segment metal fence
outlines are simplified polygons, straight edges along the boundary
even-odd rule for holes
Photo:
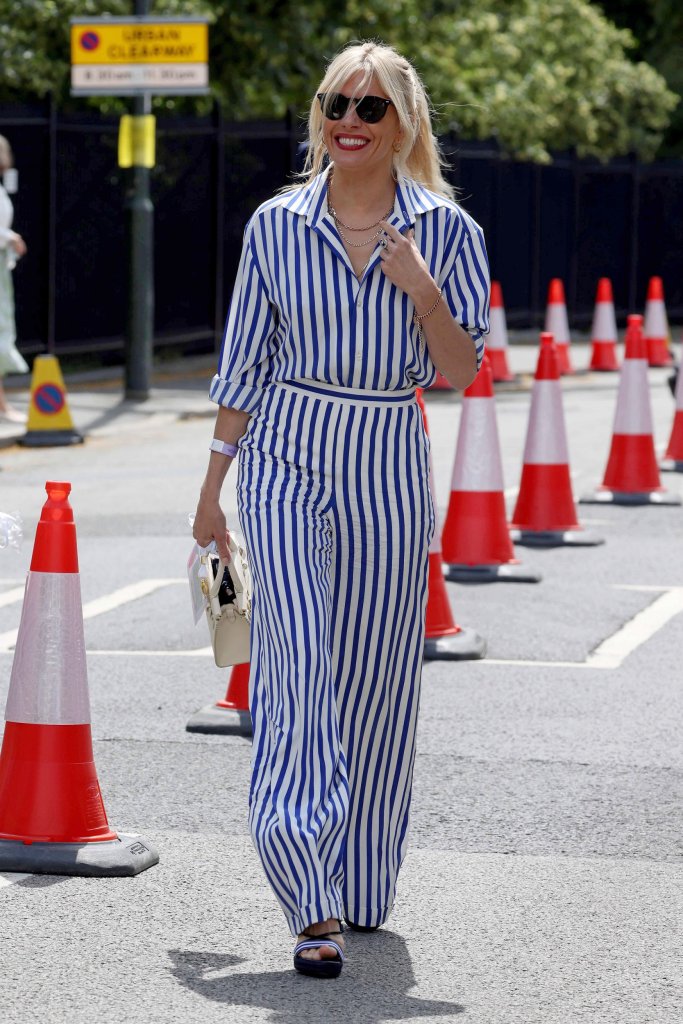
[[[510,326],[535,328],[541,325],[548,281],[555,276],[564,279],[571,322],[579,329],[589,324],[598,276],[611,276],[619,317],[643,307],[648,278],[655,273],[663,277],[670,318],[683,320],[683,165],[679,162],[644,164],[628,158],[601,164],[558,153],[548,167],[510,161],[492,144],[461,141],[444,137],[461,203],[485,229],[492,273],[502,283]],[[125,175],[116,165],[118,122],[91,111],[66,115],[47,105],[0,108],[0,133],[10,138],[20,176],[20,189],[14,197],[16,227],[25,237],[30,251],[15,270],[18,332],[22,351],[68,353],[122,350],[127,298],[123,211]],[[285,122],[231,123],[216,110],[211,117],[167,118],[159,121],[157,162],[151,179],[155,212],[155,344],[207,350],[219,342],[239,255],[244,225],[254,208],[288,180],[303,133],[295,118]]]

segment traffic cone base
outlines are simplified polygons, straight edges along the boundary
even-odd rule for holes
[[[481,492],[452,491],[449,511],[457,517],[457,530],[448,531],[448,516],[443,538],[449,535],[449,544],[443,541],[444,574],[446,579],[453,582],[540,582],[540,575],[523,568],[515,557],[506,521],[505,504],[503,491]]]
[[[540,574],[532,572],[516,561],[512,563],[489,565],[478,565],[474,566],[463,564],[445,563],[443,568],[445,577],[449,582],[474,583],[507,582],[536,583],[542,579]]]
[[[85,844],[73,843],[32,842],[0,840],[0,871],[92,877],[123,877],[136,875],[159,862],[159,855],[141,835],[118,833],[113,841],[89,842]]]
[[[487,647],[486,640],[470,627],[456,627],[457,632],[429,638],[425,638],[423,653],[424,660],[476,660],[485,657]]]
[[[583,496],[579,500],[581,504],[596,504],[600,505],[611,504],[625,506],[640,506],[644,505],[661,506],[681,506],[681,499],[664,490],[645,492],[618,492],[602,487],[593,492]]]
[[[250,667],[249,662],[233,666],[225,698],[203,708],[188,721],[185,731],[206,734],[252,736],[253,732],[249,704],[249,681]]]
[[[512,540],[518,545],[535,548],[545,548],[565,546],[570,547],[578,547],[597,546],[605,543],[605,539],[596,535],[591,531],[580,527],[574,530],[532,531],[512,528],[510,532]]]
[[[212,705],[207,705],[194,714],[187,723],[186,732],[221,735],[235,735],[252,736],[253,731],[250,713],[246,710],[225,707],[225,702],[219,701]]]

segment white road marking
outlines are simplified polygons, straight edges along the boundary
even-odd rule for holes
[[[21,600],[23,597],[25,591],[25,587],[21,586],[0,593],[0,608],[8,606]]]
[[[211,646],[189,650],[175,650],[171,649],[163,650],[144,650],[140,649],[132,650],[120,650],[88,649],[86,653],[90,656],[98,655],[115,656],[169,657],[213,657],[213,650]]]
[[[145,579],[121,588],[109,594],[89,602],[83,607],[83,619],[88,619],[113,610],[125,604],[149,595],[155,591],[164,587],[188,582],[181,578],[167,578],[165,579]]]
[[[498,659],[486,657],[478,661],[472,661],[473,664],[487,665],[506,666],[538,667],[549,668],[564,668],[581,669],[601,667],[609,667],[607,666],[597,666],[591,665],[586,662],[552,661],[532,660],[518,659]]]
[[[613,670],[620,667],[628,656],[650,639],[677,614],[683,611],[683,586],[668,587],[645,585],[613,585],[615,589],[623,589],[645,592],[659,592],[661,596],[627,622],[618,630],[604,641],[582,662],[556,661],[542,661],[486,658],[472,663],[476,664],[533,667]]]
[[[676,615],[683,610],[683,587],[669,589],[642,611],[638,613],[619,630],[600,644],[588,657],[586,661],[589,667],[610,668],[618,668],[628,656],[640,646],[649,640]]]
[[[683,612],[683,586],[614,584],[614,589],[619,589],[661,594],[657,599],[627,622],[603,642],[581,662],[520,659],[485,658],[471,662],[477,665],[613,670],[620,667],[628,656],[650,639],[676,615]],[[83,609],[84,619],[94,617],[166,586],[185,582],[183,578],[171,579],[143,580],[88,603]],[[189,650],[166,649],[162,650],[117,650],[87,649],[88,656],[213,658],[213,652],[210,646]],[[16,641],[16,630],[0,636],[0,654],[10,652],[9,641]]]
[[[83,606],[83,619],[86,620],[113,610],[123,605],[146,596],[161,588],[168,586],[186,582],[183,578],[167,578],[165,579],[145,579],[121,588],[111,593],[95,599]],[[0,634],[0,652],[7,651],[14,647],[18,634],[18,628]]]
[[[0,873],[0,889],[4,887],[10,886],[27,878],[31,877],[31,875],[26,873],[18,873],[9,872],[5,873]]]

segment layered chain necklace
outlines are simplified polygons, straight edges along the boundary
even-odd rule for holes
[[[328,184],[328,209],[334,220],[338,231],[342,239],[350,246],[354,248],[362,248],[372,243],[383,234],[383,230],[379,225],[390,217],[393,211],[393,203],[389,211],[376,222],[368,226],[360,227],[353,227],[343,222],[339,217],[332,202],[331,192],[332,178],[330,177]],[[350,239],[343,233],[342,228],[352,232],[365,232],[379,227],[379,229],[369,238],[361,242],[355,242]]]

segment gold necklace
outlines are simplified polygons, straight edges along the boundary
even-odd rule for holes
[[[359,242],[354,242],[347,238],[341,230],[339,226],[340,222],[336,222],[338,231],[342,239],[350,246],[356,248],[364,247],[370,244],[381,235],[383,234],[383,229],[381,229],[365,241]]]
[[[328,199],[328,209],[336,223],[347,230],[356,232],[367,231],[377,227],[383,221],[388,219],[393,212],[393,207],[379,220],[373,224],[365,227],[353,227],[348,225],[341,220],[337,214],[335,209]]]
[[[358,232],[371,230],[379,226],[382,221],[388,219],[393,212],[393,203],[389,211],[374,224],[364,227],[353,227],[348,225],[341,220],[338,215],[335,208],[332,203],[331,193],[332,177],[329,178],[328,185],[328,209],[339,228],[340,224],[346,230]],[[378,237],[381,232],[380,230],[374,237]],[[348,244],[353,245],[350,241]]]

